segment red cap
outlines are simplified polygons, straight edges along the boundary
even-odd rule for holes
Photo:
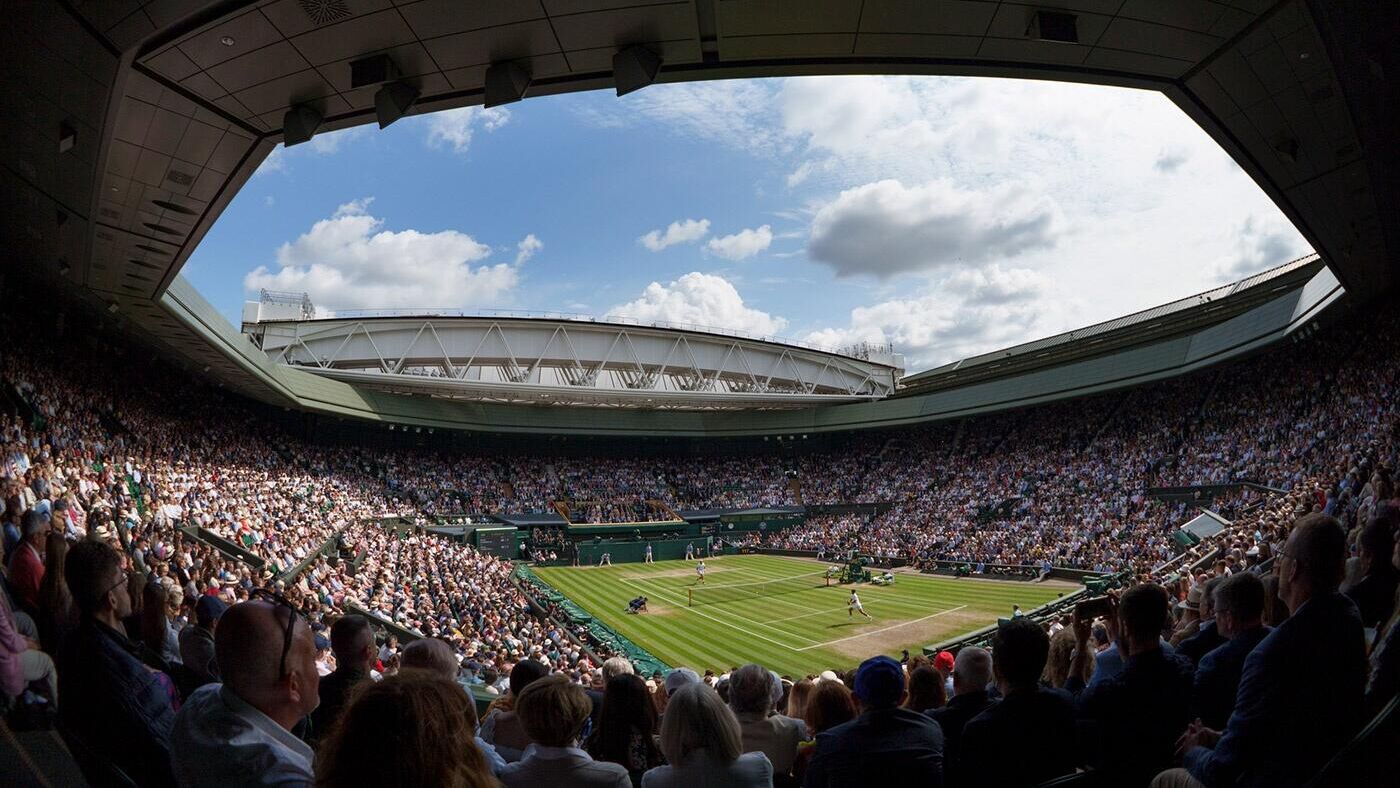
[[[946,675],[951,673],[954,669],[955,659],[954,655],[948,651],[941,651],[935,656],[933,664],[935,668]]]

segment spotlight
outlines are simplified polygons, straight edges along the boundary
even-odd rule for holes
[[[522,99],[531,82],[531,77],[519,64],[511,62],[495,63],[488,67],[485,78],[484,99],[484,107],[489,108],[518,101]]]
[[[350,63],[352,89],[394,81],[399,77],[400,71],[391,58],[386,54],[379,54],[357,60]]]
[[[621,96],[647,86],[653,83],[663,60],[659,55],[640,45],[634,45],[617,52],[613,57],[612,62],[617,96]]]
[[[119,311],[119,307],[117,303],[113,302],[114,303],[109,304],[107,310],[109,313],[114,314]]]
[[[385,85],[376,92],[374,99],[379,128],[383,129],[405,115],[419,96],[419,90],[405,83],[397,82]]]
[[[283,122],[283,141],[285,148],[309,141],[315,134],[323,119],[322,113],[316,109],[306,104],[293,105],[285,114]]]

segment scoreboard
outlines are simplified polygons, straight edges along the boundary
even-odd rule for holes
[[[502,527],[500,528],[477,528],[474,532],[475,545],[480,552],[506,559],[515,559],[517,556],[516,527]]]

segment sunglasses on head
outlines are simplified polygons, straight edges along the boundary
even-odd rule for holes
[[[265,588],[255,588],[251,593],[251,598],[268,602],[276,607],[285,607],[288,611],[287,622],[284,634],[284,640],[279,663],[278,680],[287,675],[286,662],[293,640],[295,624],[300,616],[300,612],[290,601],[280,594]]]

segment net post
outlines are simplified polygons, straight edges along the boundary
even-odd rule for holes
[[[693,590],[688,588],[686,591],[687,593],[687,606],[689,607],[693,606]]]

